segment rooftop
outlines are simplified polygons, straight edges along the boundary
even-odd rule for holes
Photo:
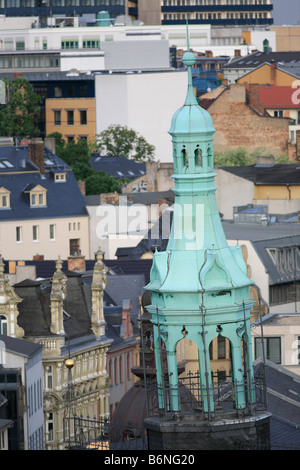
[[[146,174],[146,168],[145,164],[140,163],[120,156],[102,156],[96,153],[92,153],[90,163],[94,170],[99,171],[103,171],[109,174],[116,179],[125,178],[132,180],[140,177]]]
[[[44,147],[44,155],[45,173],[43,176],[38,167],[28,159],[28,146],[17,147],[15,146],[0,147],[0,187],[3,187],[10,192],[10,208],[0,210],[0,221],[35,219],[55,217],[77,216],[79,217],[88,215],[84,199],[70,167],[62,160],[50,151],[48,148]],[[31,207],[23,191],[31,189],[39,184],[46,190],[47,200],[47,204],[39,207]],[[54,174],[59,171],[66,174],[66,181],[63,183],[55,183]],[[60,203],[64,200],[64,204]]]
[[[275,164],[258,164],[243,166],[232,166],[220,167],[220,169],[231,173],[235,175],[253,182],[257,185],[300,185],[300,163],[295,163],[279,164],[273,163]]]
[[[274,62],[281,67],[289,66],[293,65],[294,67],[299,66],[300,68],[300,61],[299,52],[265,52],[257,51],[253,53],[246,56],[240,57],[237,59],[235,58],[223,66],[224,69],[233,69],[240,68],[244,69],[251,68],[256,68],[261,65],[265,63],[269,63]]]

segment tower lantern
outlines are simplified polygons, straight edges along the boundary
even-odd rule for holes
[[[185,103],[173,116],[169,132],[172,138],[175,188],[175,199],[171,232],[166,251],[154,252],[149,284],[145,287],[151,293],[151,304],[147,308],[152,317],[157,378],[158,407],[161,411],[167,409],[169,413],[168,419],[158,418],[149,418],[144,421],[148,430],[150,449],[172,448],[177,449],[202,448],[203,442],[210,442],[207,438],[201,440],[204,430],[211,436],[217,427],[213,425],[220,416],[216,412],[215,398],[210,365],[210,343],[220,335],[229,340],[231,355],[231,369],[232,377],[230,389],[233,404],[232,409],[243,422],[235,422],[236,428],[242,427],[241,440],[255,417],[254,422],[268,425],[268,412],[257,416],[255,385],[250,327],[250,310],[253,304],[249,297],[249,288],[252,282],[248,277],[240,245],[229,247],[223,229],[215,197],[213,150],[213,135],[215,131],[211,117],[208,112],[199,106],[194,94],[192,82],[192,68],[196,59],[189,49],[182,58],[188,72],[188,87]],[[188,416],[185,411],[172,432],[173,436],[166,448],[164,437],[169,433],[173,414],[175,421],[183,410],[180,395],[180,379],[177,366],[176,347],[185,337],[195,344],[199,372],[198,395],[200,399],[199,406]],[[168,374],[163,373],[161,361],[162,344],[167,356]],[[161,437],[161,443],[151,437],[153,432]],[[195,429],[192,437],[185,426]],[[215,435],[212,442],[216,443]]]

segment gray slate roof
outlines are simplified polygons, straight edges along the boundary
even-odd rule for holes
[[[88,216],[83,195],[80,190],[77,182],[69,166],[58,157],[52,153],[49,149],[45,148],[45,175],[43,178],[37,168],[28,160],[28,147],[23,147],[17,148],[13,146],[0,147],[0,162],[4,160],[8,160],[12,166],[0,167],[0,185],[10,191],[10,209],[0,210],[0,221],[34,219],[77,216],[77,217]],[[40,185],[46,189],[47,205],[42,207],[30,207],[28,198],[24,192],[24,190],[35,186]],[[52,171],[57,169],[66,170],[66,182],[62,183],[55,183],[54,179],[54,175]]]
[[[259,165],[259,164],[244,166],[232,166],[220,167],[220,169],[250,181],[257,185],[284,185],[288,184],[293,185],[300,185],[300,163],[290,163],[288,164],[279,164]]]
[[[50,328],[51,321],[50,302],[51,284],[49,280],[37,282],[33,281],[29,282],[26,280],[14,286],[16,294],[22,298],[22,302],[18,306],[19,310],[18,323],[25,331],[25,336],[32,336],[51,335]],[[90,321],[91,303],[91,296],[90,289],[84,285],[80,276],[72,275],[67,277],[67,293],[64,302],[64,309],[66,313],[64,317],[64,326],[66,335],[73,338],[90,335],[92,334]]]
[[[265,367],[267,391],[267,397],[268,409],[272,414],[270,428],[272,450],[300,450],[300,415],[299,411],[300,403],[300,386],[299,375],[289,371],[282,366],[276,364],[265,359]],[[263,364],[261,358],[254,362],[256,373],[262,368]]]
[[[35,354],[43,349],[43,346],[39,344],[35,343],[22,339],[15,338],[8,336],[4,335],[0,335],[0,341],[4,342],[5,344],[6,350],[29,358],[35,355]]]
[[[234,69],[239,68],[243,69],[256,68],[265,63],[271,63],[272,61],[276,62],[278,67],[283,68],[286,66],[290,68],[291,66],[295,67],[300,67],[300,55],[298,51],[284,52],[269,52],[265,53],[263,52],[257,51],[253,53],[233,60],[222,66],[225,69]],[[293,74],[296,72],[289,72]]]
[[[146,165],[120,156],[102,156],[96,153],[92,153],[90,163],[94,170],[99,171],[103,171],[109,174],[113,177],[117,179],[123,178],[127,178],[131,180],[138,178],[146,174]]]

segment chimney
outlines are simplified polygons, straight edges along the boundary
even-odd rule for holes
[[[248,93],[249,102],[248,104],[261,114],[264,115],[264,107],[263,103],[260,102],[259,97],[259,93],[260,85],[256,84],[249,84]]]
[[[74,255],[68,257],[68,270],[71,271],[85,271],[86,269],[86,267],[85,256],[81,255]]]
[[[120,336],[125,339],[130,337],[133,336],[133,330],[131,321],[130,316],[130,312],[132,308],[132,301],[130,300],[125,300],[127,299],[123,300],[122,311],[122,319],[121,332]]]
[[[46,137],[44,141],[45,147],[46,147],[50,150],[55,154],[55,138],[50,137]]]
[[[240,57],[241,57],[241,50],[239,49],[235,49],[234,52],[234,56],[235,58]]]
[[[43,261],[44,259],[44,255],[41,255],[37,254],[33,256],[33,260],[38,261]]]
[[[32,139],[32,140],[28,145],[28,156],[29,160],[33,163],[39,168],[42,175],[44,175],[45,171],[44,166],[44,144],[42,140],[40,139]]]
[[[84,197],[86,194],[86,190],[85,181],[81,181],[81,180],[77,182],[81,192]]]
[[[213,55],[212,51],[208,50],[205,51],[205,56],[208,57],[213,57]]]
[[[271,85],[276,85],[276,64],[273,60],[271,63]]]

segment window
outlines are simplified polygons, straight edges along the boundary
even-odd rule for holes
[[[54,224],[50,224],[49,228],[50,240],[55,240],[56,225]]]
[[[128,381],[131,377],[131,368],[130,353],[127,353],[127,375]]]
[[[255,339],[255,360],[259,357],[263,357],[263,345],[264,347],[265,358],[277,364],[281,364],[281,337],[267,337],[263,338],[263,343],[261,337]]]
[[[16,240],[17,242],[21,242],[22,240],[22,227],[18,226],[16,228]]]
[[[29,194],[30,207],[42,207],[46,206],[46,190],[43,186],[38,185],[31,189],[25,190],[26,191],[24,192]]]
[[[85,110],[80,110],[80,124],[82,125],[86,125],[87,123],[87,111]]]
[[[53,385],[53,370],[51,365],[48,365],[46,368],[46,389],[52,389]]]
[[[123,358],[121,355],[119,358],[119,380],[121,384],[123,381]]]
[[[67,89],[67,97],[70,98],[75,97],[75,89],[74,85],[69,85]]]
[[[97,39],[91,39],[89,40],[83,40],[83,47],[84,49],[89,48],[99,48],[100,46],[100,41]]]
[[[62,41],[61,44],[61,49],[78,49],[78,40],[69,40],[65,41]]]
[[[25,50],[25,42],[23,41],[16,41],[16,48],[17,52],[19,50]]]
[[[67,113],[67,124],[69,125],[73,125],[74,123],[74,111],[72,110],[68,110]]]
[[[0,209],[9,209],[10,207],[10,191],[3,187],[1,187],[0,190]]]
[[[70,255],[72,256],[80,254],[80,239],[70,239]]]
[[[0,315],[0,333],[7,336],[8,334],[8,323],[7,319],[4,315]]]
[[[59,86],[55,86],[54,89],[54,97],[60,98],[61,96],[62,98],[62,88]]]
[[[58,182],[65,182],[66,180],[66,173],[56,173],[55,176],[55,180],[56,184]]]
[[[114,361],[114,379],[115,377],[114,383],[117,384],[118,384],[118,365],[117,358],[115,358]]]
[[[81,85],[80,88],[80,97],[87,97],[88,95],[88,86],[86,85]]]
[[[52,411],[47,413],[46,425],[46,429],[47,441],[53,441],[54,437],[54,419]]]
[[[39,235],[39,227],[38,225],[34,225],[33,228],[33,241],[38,241]]]
[[[225,338],[223,336],[219,335],[218,336],[218,359],[225,359],[226,355],[226,345]]]
[[[43,193],[32,193],[31,196],[31,206],[44,206],[45,204],[45,194]]]
[[[61,125],[61,111],[59,110],[54,110],[54,124],[57,125]]]

